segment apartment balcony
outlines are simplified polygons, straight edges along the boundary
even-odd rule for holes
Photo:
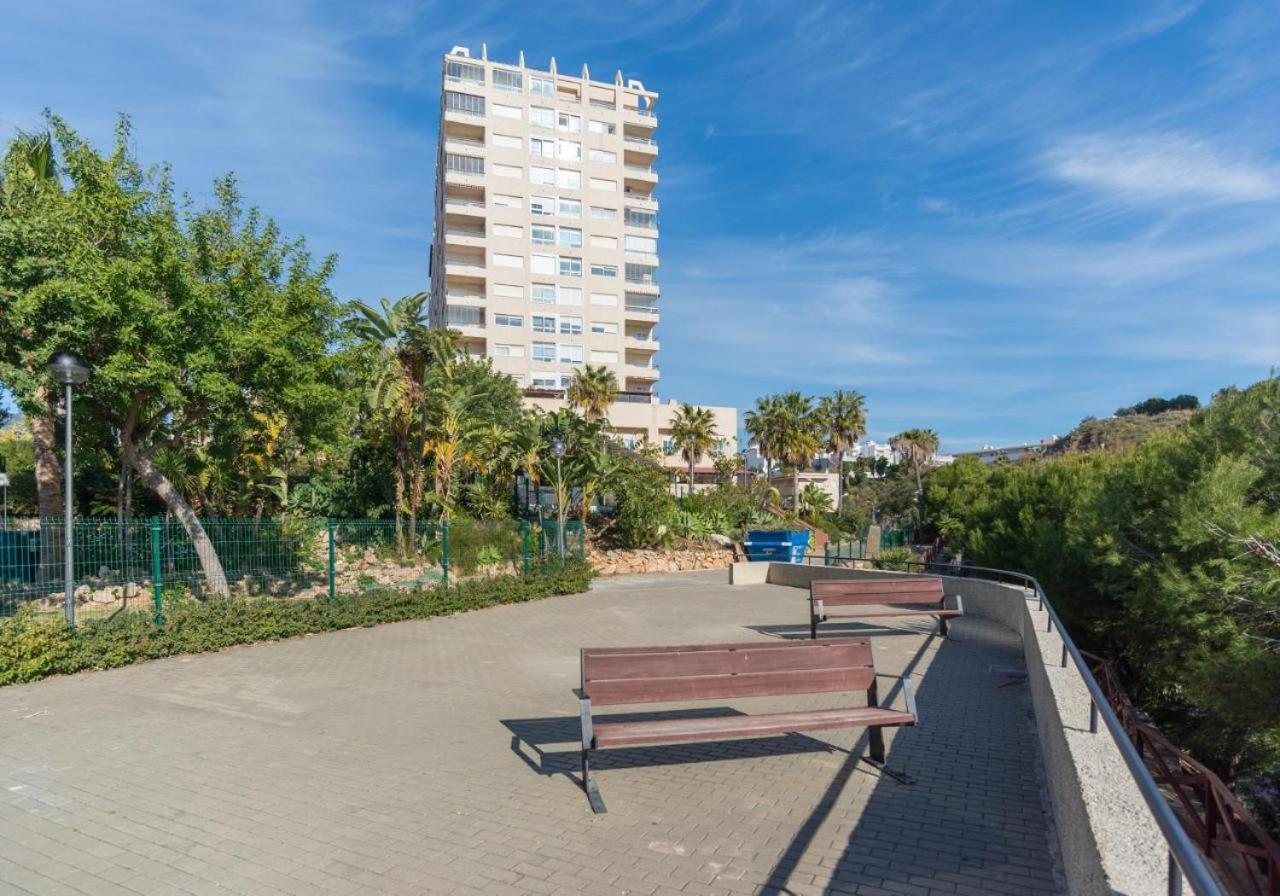
[[[446,300],[449,306],[483,306],[486,301],[486,295],[482,292],[463,286],[446,286]]]
[[[657,281],[657,270],[656,265],[649,263],[636,263],[628,262],[625,266],[625,275],[626,291],[633,293],[655,295],[659,294],[659,285]]]
[[[483,151],[486,147],[485,141],[481,138],[476,138],[457,136],[450,134],[446,134],[445,141],[445,151],[474,155]]]
[[[624,376],[629,380],[636,380],[648,382],[659,380],[659,366],[656,364],[635,362],[635,364],[629,361],[623,365]]]
[[[655,112],[651,109],[641,109],[627,106],[624,110],[624,120],[627,125],[638,128],[652,130],[658,126],[658,120]]]
[[[465,337],[476,338],[485,338],[485,310],[480,308],[447,304],[445,308],[444,322],[448,328],[459,330]]]
[[[451,186],[478,188],[483,188],[485,184],[485,178],[483,172],[466,172],[450,169],[446,169],[444,177],[446,187]]]
[[[444,229],[444,242],[446,246],[485,247],[486,233],[484,228],[455,223],[447,219]]]
[[[486,269],[483,254],[477,256],[473,255],[445,255],[445,273],[447,278],[473,281],[478,280],[484,281],[486,274]]]
[[[647,165],[628,165],[623,166],[624,193],[629,190],[645,195],[651,195],[658,182],[658,174],[653,168]]]
[[[624,319],[631,320],[653,322],[659,317],[659,307],[655,302],[627,301],[624,305]]]
[[[624,147],[624,161],[628,155],[633,154],[650,161],[658,155],[659,149],[655,140],[651,137],[626,133],[623,138]]]
[[[660,348],[660,340],[649,332],[629,332],[626,337],[625,347],[629,360],[632,352],[649,353],[657,352]]]

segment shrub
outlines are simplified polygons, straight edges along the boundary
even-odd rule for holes
[[[872,564],[875,569],[906,571],[918,571],[918,557],[910,548],[902,547],[895,547],[881,550],[878,556],[872,559]]]
[[[55,674],[116,667],[171,655],[206,652],[240,644],[454,613],[500,604],[518,603],[559,594],[581,593],[588,588],[592,573],[589,566],[578,559],[547,563],[528,577],[507,576],[461,582],[446,589],[440,586],[410,591],[381,591],[341,596],[333,600],[250,600],[234,598],[199,601],[181,596],[169,602],[164,623],[157,627],[147,612],[130,610],[109,620],[89,620],[70,633],[59,617],[39,615],[29,605],[0,625],[0,685],[27,682]]]

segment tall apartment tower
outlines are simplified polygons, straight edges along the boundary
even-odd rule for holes
[[[578,75],[559,74],[553,58],[547,71],[526,68],[523,53],[515,65],[474,58],[466,47],[454,47],[444,58],[435,190],[435,226],[431,263],[431,324],[461,331],[469,355],[491,358],[496,369],[513,377],[531,398],[553,402],[584,363],[612,368],[625,402],[656,404],[658,287],[655,113],[657,95],[619,73],[609,82],[591,80],[585,65]]]

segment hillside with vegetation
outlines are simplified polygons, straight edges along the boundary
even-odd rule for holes
[[[925,481],[930,518],[948,542],[976,564],[1031,572],[1041,580],[1076,639],[1088,649],[1119,661],[1135,700],[1161,727],[1228,782],[1251,794],[1260,817],[1276,822],[1276,783],[1280,764],[1280,379],[1270,378],[1244,390],[1224,389],[1203,411],[1161,411],[1193,415],[1185,425],[1158,428],[1135,446],[1102,452],[1064,454],[1021,464],[987,466],[968,458],[932,472]]]
[[[1177,409],[1150,414],[1119,415],[1105,418],[1086,418],[1067,435],[1059,439],[1046,449],[1045,453],[1050,456],[1078,452],[1126,449],[1141,443],[1158,431],[1186,426],[1194,415],[1194,411]]]

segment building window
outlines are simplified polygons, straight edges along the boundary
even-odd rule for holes
[[[523,83],[522,85],[523,78],[520,72],[512,71],[501,69],[494,69],[493,74],[493,86],[497,89],[506,91],[517,92],[522,91]]]
[[[494,164],[493,168],[493,172],[495,176],[520,179],[523,175],[523,171],[519,166],[515,166],[500,164]]]
[[[617,237],[593,235],[590,238],[590,245],[594,248],[598,248],[616,250],[618,246]]]
[[[495,103],[491,107],[495,116],[513,119],[518,119],[522,118],[522,110],[518,107]]]
[[[475,157],[452,153],[445,153],[446,170],[469,174],[482,175],[484,171],[484,159],[480,157]]]
[[[534,76],[530,77],[530,93],[536,96],[553,97],[555,93],[555,87],[552,79]]]
[[[601,351],[593,350],[590,355],[592,363],[618,363],[618,353],[615,351]]]
[[[530,155],[546,157],[554,157],[556,141],[547,139],[537,138],[530,138]]]
[[[496,267],[523,268],[523,257],[518,255],[514,255],[498,253],[494,253],[492,257],[494,266]]]
[[[616,294],[593,293],[590,296],[592,305],[615,306],[618,304],[618,298]],[[615,324],[612,332],[616,332],[616,326]]]
[[[497,357],[524,357],[525,353],[524,346],[520,345],[506,344],[495,344],[494,349],[494,355]]]
[[[582,245],[582,231],[576,228],[562,227],[559,230],[559,243],[562,247],[575,248],[580,248]]]
[[[583,322],[581,317],[564,315],[560,317],[559,324],[559,332],[564,335],[581,335],[583,331]]]
[[[556,301],[556,287],[552,284],[533,283],[531,287],[531,300],[536,303],[542,303],[551,304]]]
[[[553,216],[556,212],[556,200],[551,197],[546,197],[532,196],[530,199],[530,213],[535,216]]]
[[[615,323],[593,321],[591,324],[591,331],[593,334],[606,335],[617,335],[619,326]]]
[[[495,223],[492,227],[494,237],[498,236],[514,238],[522,238],[523,234],[523,228],[515,225],[499,224]]]
[[[540,342],[534,341],[531,346],[531,356],[534,361],[554,362],[556,358],[556,347],[555,343],[549,342]]]
[[[651,256],[657,254],[657,240],[651,237],[629,236],[625,236],[625,251],[629,254],[635,254]]]
[[[522,148],[523,142],[521,137],[498,134],[494,134],[492,139],[494,148],[507,148],[518,149]]]
[[[495,283],[492,287],[493,294],[498,297],[509,298],[523,298],[524,292],[522,286],[514,284],[507,284]]]
[[[559,378],[554,375],[544,375],[534,374],[531,379],[531,384],[533,388],[544,389],[554,389],[558,388]],[[553,358],[547,360],[554,360]]]
[[[617,160],[617,155],[615,152],[597,149],[591,149],[589,155],[590,161],[599,163],[612,164],[616,164]]]
[[[556,320],[555,316],[536,315],[531,316],[531,327],[534,332],[552,334],[556,332]]]
[[[581,306],[583,303],[583,293],[581,287],[558,286],[557,302],[561,305]]]
[[[532,225],[530,229],[532,242],[536,245],[554,245],[556,236],[554,226],[538,225]]]
[[[537,166],[530,166],[529,173],[529,178],[531,183],[539,185],[547,185],[554,186],[556,183],[556,169],[552,168]]]
[[[583,346],[580,344],[560,344],[559,349],[559,359],[561,363],[572,364],[581,364],[583,361]]]
[[[557,259],[555,255],[533,254],[530,259],[530,272],[537,274],[555,274],[557,267]]]
[[[581,132],[581,117],[563,112],[558,113],[558,127],[560,131],[575,132]]]
[[[559,260],[559,272],[561,276],[578,277],[582,277],[582,258],[568,257],[561,256]]]
[[[625,225],[649,229],[657,229],[657,212],[642,210],[628,207],[625,211]]]
[[[610,191],[617,191],[617,181],[612,179],[596,178],[592,177],[590,180],[590,187],[595,190]]]
[[[523,328],[523,315],[495,314],[494,319],[495,326],[518,328]]]
[[[636,283],[652,284],[656,282],[656,276],[657,268],[651,265],[647,265],[627,263],[625,267],[626,281]]]
[[[617,265],[609,265],[593,263],[591,266],[591,274],[594,276],[616,278],[618,273]]]
[[[558,184],[561,188],[570,189],[581,189],[582,180],[580,171],[564,169],[560,169],[558,173]]]
[[[494,194],[492,198],[493,205],[496,207],[501,207],[519,209],[523,207],[523,199],[519,196],[500,194]]]
[[[563,160],[574,161],[581,161],[581,144],[577,142],[565,140],[558,141],[557,151],[558,157]]]
[[[483,115],[485,111],[485,102],[483,97],[459,92],[445,90],[445,110],[456,111],[476,115]]]
[[[595,120],[589,121],[589,129],[591,133],[611,135],[616,134],[616,125],[610,122]]]
[[[477,85],[484,85],[484,67],[477,65],[452,61],[446,61],[445,79],[450,82]]]
[[[616,220],[618,214],[617,209],[591,206],[591,218],[601,220]]]
[[[554,129],[556,120],[555,114],[555,110],[550,108],[533,106],[529,111],[530,123],[535,126]]]

